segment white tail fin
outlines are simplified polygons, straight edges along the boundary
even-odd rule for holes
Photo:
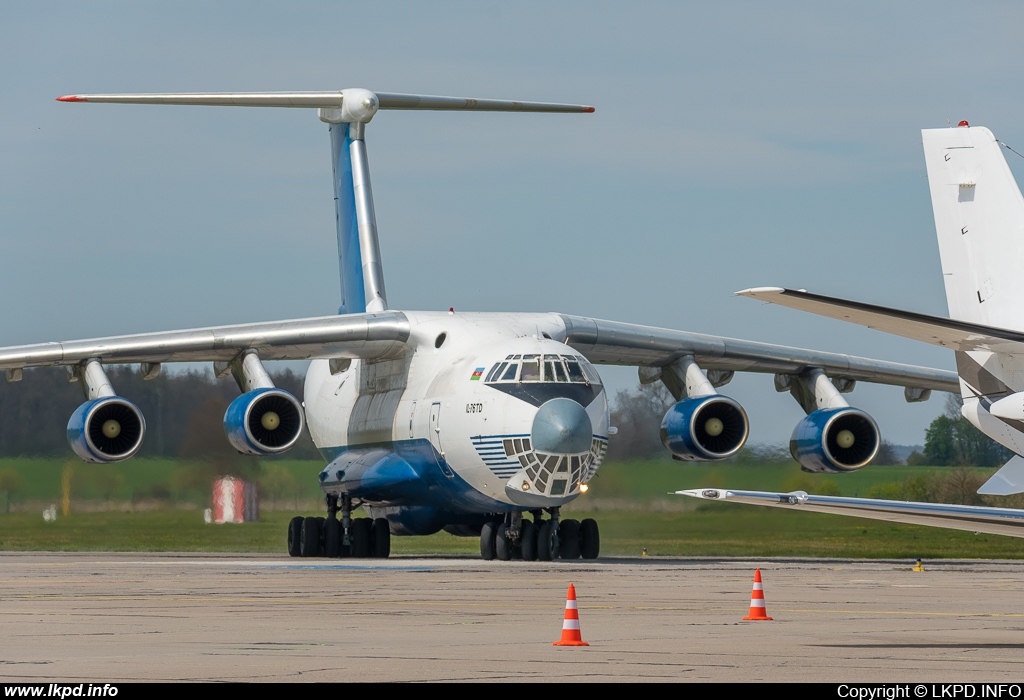
[[[1017,330],[1024,329],[1024,200],[1003,155],[1000,144],[989,130],[983,127],[961,127],[924,130],[922,135],[949,313],[953,319]]]

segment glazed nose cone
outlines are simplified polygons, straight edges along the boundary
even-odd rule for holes
[[[575,401],[565,398],[555,398],[543,404],[538,411],[533,422],[531,437],[534,450],[551,454],[571,454],[584,452],[590,449],[592,441],[592,427],[590,419],[583,407]]]

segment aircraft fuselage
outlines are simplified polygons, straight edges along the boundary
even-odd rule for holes
[[[395,533],[421,534],[459,523],[477,524],[482,515],[556,507],[575,499],[597,471],[608,441],[608,401],[599,376],[579,352],[553,339],[564,329],[554,314],[404,312],[410,323],[409,351],[389,360],[312,361],[305,380],[305,412],[311,436],[328,463],[319,478],[324,494],[358,497],[374,517],[387,516]]]

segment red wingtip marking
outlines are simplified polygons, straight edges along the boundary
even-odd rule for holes
[[[72,95],[63,96],[56,98],[57,101],[72,102],[88,102],[85,98]]]
[[[584,113],[593,113],[596,111],[594,107],[588,106],[582,109],[583,114]]]

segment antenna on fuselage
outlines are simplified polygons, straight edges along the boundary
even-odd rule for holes
[[[379,110],[435,110],[571,113],[590,113],[595,111],[593,106],[373,92],[362,88],[352,88],[339,91],[313,92],[70,95],[56,98],[63,102],[303,108],[317,108],[319,119],[330,126],[342,299],[340,313],[373,312],[387,310],[387,303],[364,136],[365,127]]]

